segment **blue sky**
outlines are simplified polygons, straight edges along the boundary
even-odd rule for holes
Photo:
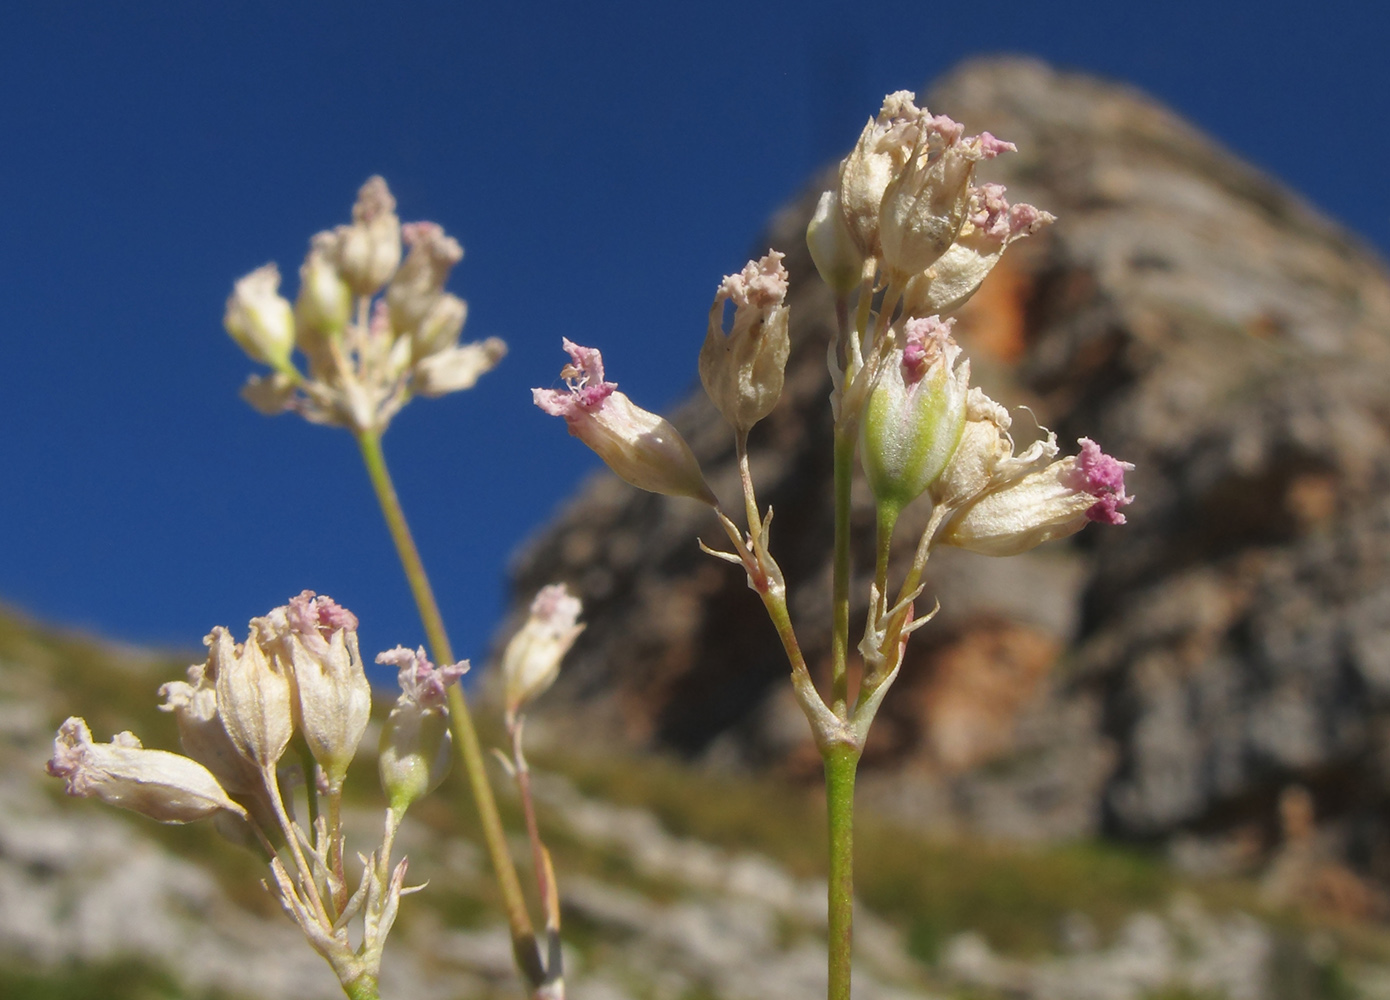
[[[772,4],[146,3],[9,4],[0,15],[0,330],[7,362],[0,370],[0,600],[42,617],[127,640],[193,647],[214,623],[236,627],[306,586],[333,595],[362,616],[364,649],[420,642],[421,632],[348,434],[255,414],[236,395],[251,366],[220,329],[231,281],[270,259],[293,277],[312,233],[345,220],[356,188],[373,172],[392,183],[404,219],[438,220],[467,250],[449,286],[471,305],[467,337],[503,336],[513,353],[471,393],[411,403],[386,436],[386,448],[460,654],[482,656],[501,607],[506,558],[597,462],[529,402],[529,387],[554,383],[561,335],[603,348],[611,377],[645,406],[670,405],[690,387],[708,303],[719,278],[744,263],[767,216],[848,145],[887,90],[917,87],[969,55],[1016,51],[1125,80],[1152,92],[1386,252],[1390,250],[1389,17],[1371,3],[1212,3]]]

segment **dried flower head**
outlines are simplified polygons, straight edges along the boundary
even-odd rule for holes
[[[94,743],[85,720],[72,716],[61,725],[54,743],[54,754],[47,766],[48,774],[65,779],[67,794],[77,797],[97,797],[108,804],[135,811],[165,823],[184,823],[209,817],[222,810],[245,817],[245,810],[231,799],[209,770],[192,759],[164,751],[145,749],[131,732],[119,733],[107,744]]]

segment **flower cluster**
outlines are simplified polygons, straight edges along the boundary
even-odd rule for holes
[[[1003,185],[976,181],[977,165],[1016,149],[988,132],[968,136],[962,124],[918,106],[914,94],[902,91],[888,95],[840,166],[836,185],[821,196],[806,235],[816,270],[837,295],[838,335],[828,348],[834,422],[837,526],[835,672],[843,676],[849,571],[847,539],[850,472],[856,450],[878,509],[878,559],[863,643],[865,674],[857,709],[830,710],[809,682],[786,610],[783,576],[767,545],[772,512],[758,510],[746,449],[749,429],[773,409],[782,391],[789,344],[788,276],[775,250],[723,280],[716,293],[698,365],[705,390],[734,432],[747,519],[746,533],[719,509],[688,446],[664,419],[634,406],[605,376],[599,351],[563,342],[573,362],[561,371],[568,390],[534,389],[537,406],[560,417],[625,480],[645,489],[713,504],[735,551],[714,554],[746,569],[750,586],[764,598],[790,656],[798,697],[823,745],[862,743],[867,725],[899,664],[908,634],[927,620],[913,617],[924,564],[934,545],[947,544],[990,555],[1011,555],[1074,532],[1090,521],[1122,525],[1127,464],[1104,454],[1093,441],[1081,438],[1079,455],[1062,458],[1050,430],[1016,457],[1007,412],[970,383],[970,366],[953,336],[953,314],[975,293],[1008,246],[1055,221],[1032,204],[1010,204]],[[931,518],[895,601],[888,600],[887,555],[902,508],[925,494],[933,504]]]
[[[451,268],[462,259],[463,249],[434,222],[399,223],[395,201],[382,177],[373,177],[359,190],[351,224],[315,234],[301,269],[298,297],[293,306],[279,294],[280,276],[275,264],[268,264],[238,280],[227,303],[224,326],[251,358],[272,368],[269,376],[252,376],[242,393],[247,401],[267,415],[292,410],[315,422],[346,427],[358,433],[380,434],[411,396],[436,397],[471,387],[505,355],[506,345],[498,338],[460,345],[458,341],[467,315],[466,302],[444,290]],[[308,369],[302,372],[291,357],[297,347]]]
[[[382,780],[390,800],[381,847],[365,859],[357,889],[349,894],[340,811],[343,780],[367,728],[372,696],[359,651],[356,616],[331,599],[306,591],[252,622],[245,642],[236,642],[226,627],[215,627],[205,640],[210,652],[205,662],[188,667],[187,679],[162,685],[163,709],[175,715],[184,755],[146,748],[128,731],[103,744],[94,742],[85,720],[70,717],[59,730],[48,772],[64,779],[70,796],[93,797],[170,824],[222,816],[224,830],[261,845],[266,854],[281,904],[347,986],[378,974],[383,946],[404,893],[405,860],[390,868],[391,845],[407,805],[443,777],[438,761],[448,762],[443,703],[444,688],[468,668],[466,662],[437,670],[426,662],[402,673],[404,691],[383,733]],[[281,761],[298,735],[308,756],[301,779],[314,821],[307,833],[292,817]],[[385,764],[389,747],[398,761],[413,754],[430,759],[429,778],[412,784]],[[362,942],[352,947],[346,924],[360,912],[364,918]],[[317,809],[321,798],[328,807],[326,817]]]

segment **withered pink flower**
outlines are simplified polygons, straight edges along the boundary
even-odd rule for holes
[[[1065,537],[1078,531],[1089,521],[1114,525],[1125,524],[1125,516],[1118,511],[1134,499],[1125,493],[1124,473],[1135,467],[1103,453],[1095,442],[1085,438],[1079,440],[1081,448],[1078,456],[1063,458],[980,496],[948,521],[940,541],[986,555],[1002,556],[1018,554],[1049,540]]]
[[[379,775],[391,808],[397,815],[403,814],[410,805],[443,782],[451,766],[450,735],[447,726],[446,693],[449,685],[456,682],[470,667],[467,661],[437,668],[430,662],[423,648],[414,651],[401,647],[377,655],[377,663],[397,666],[402,691],[383,728],[379,749]]]
[[[600,352],[563,339],[561,344],[573,360],[560,371],[567,384],[567,390],[533,389],[533,401],[543,412],[565,418],[570,434],[579,438],[602,458],[611,470],[630,484],[651,492],[692,498],[715,506],[717,501],[704,480],[699,464],[683,437],[668,421],[633,404],[625,394],[618,392],[616,383],[606,381]]]
[[[65,779],[67,794],[76,797],[97,797],[108,804],[136,811],[164,823],[184,823],[212,816],[222,809],[244,817],[246,811],[231,799],[209,770],[190,758],[164,751],[145,749],[131,732],[118,733],[109,744],[94,743],[85,720],[72,716],[61,725],[54,743],[54,755],[47,765],[48,774]]]

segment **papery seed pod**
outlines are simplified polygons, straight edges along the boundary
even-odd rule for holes
[[[706,337],[699,356],[699,376],[708,395],[737,434],[745,437],[752,426],[769,414],[781,396],[789,350],[789,310],[784,301],[788,287],[788,274],[781,262],[785,255],[771,250],[761,260],[751,262],[739,273],[725,277],[719,288],[710,311]],[[731,328],[726,336],[722,327],[725,302],[733,301],[735,310]]]
[[[336,238],[333,233],[323,232],[312,238],[310,250],[300,270],[300,285],[296,305],[296,315],[301,349],[308,354],[316,353],[322,349],[315,338],[340,333],[346,326],[352,313],[352,292],[333,259],[336,255]],[[306,344],[305,338],[315,334],[314,341]]]
[[[848,296],[863,280],[864,256],[857,247],[845,224],[839,201],[838,190],[832,189],[823,193],[807,229],[806,239],[809,252],[822,280],[839,296]]]
[[[356,295],[372,296],[392,277],[401,261],[401,226],[395,211],[396,203],[383,178],[374,175],[361,187],[353,211],[353,223],[349,226],[340,226],[335,231],[338,240],[336,262],[344,278]]]
[[[582,609],[581,602],[562,584],[552,584],[541,589],[531,604],[528,619],[508,643],[501,662],[505,689],[505,709],[508,717],[513,717],[554,683],[563,658],[585,626],[576,622]]]
[[[893,177],[885,191],[881,206],[879,231],[882,261],[889,270],[905,276],[923,271],[945,253],[955,240],[966,218],[970,203],[969,192],[975,164],[982,157],[979,139],[971,141],[952,141],[939,153],[932,148],[937,144],[922,141],[909,162]]]
[[[413,370],[413,388],[418,394],[430,398],[435,398],[454,392],[472,388],[480,377],[497,365],[507,352],[507,346],[500,338],[492,337],[484,341],[443,349],[417,362]]]
[[[326,651],[312,650],[299,634],[291,635],[289,639],[301,727],[307,746],[333,787],[341,783],[358,748],[370,717],[371,691],[362,665],[356,631],[338,628],[330,634]]]
[[[905,316],[949,315],[959,309],[973,296],[1010,244],[1035,233],[1055,220],[1054,216],[1027,204],[1010,205],[1004,195],[1004,186],[996,184],[985,184],[971,190],[970,212],[954,243],[927,269],[908,280],[901,307]]]
[[[616,383],[605,381],[600,351],[582,347],[566,339],[561,342],[573,361],[560,372],[568,384],[568,390],[533,389],[533,402],[548,414],[565,418],[569,431],[596,452],[615,474],[634,486],[652,492],[695,499],[714,506],[718,503],[704,479],[699,463],[680,433],[666,420],[633,404],[625,394],[616,391]]]
[[[175,715],[182,748],[188,756],[204,766],[213,774],[225,790],[232,794],[258,794],[262,788],[259,771],[237,748],[228,735],[218,714],[215,682],[208,674],[209,664],[196,664],[189,667],[187,673],[188,681],[175,681],[161,685],[158,694],[166,700],[159,708]]]
[[[288,301],[278,294],[280,278],[277,266],[271,262],[236,281],[232,295],[227,300],[224,321],[225,329],[252,359],[278,369],[288,368],[295,337],[294,312]]]
[[[869,120],[853,150],[841,163],[839,173],[838,200],[846,230],[859,252],[866,258],[879,256],[881,252],[879,233],[880,211],[885,191],[898,170],[905,164],[918,137],[925,111],[916,107],[914,94],[908,91],[899,91],[886,96],[878,117]]]
[[[401,229],[403,241],[411,248],[404,261],[386,289],[386,298],[392,327],[399,335],[414,331],[430,311],[442,293],[450,270],[463,258],[463,250],[458,242],[445,234],[440,225],[430,222],[404,224]]]
[[[467,318],[467,303],[456,296],[447,293],[439,296],[419,324],[411,331],[412,355],[418,361],[456,345]]]
[[[284,752],[293,730],[290,683],[282,668],[266,655],[258,640],[258,631],[253,628],[245,644],[236,645],[225,628],[217,627],[204,639],[210,650],[210,663],[215,671],[218,713],[229,737],[243,755],[264,772],[271,771]]]
[[[76,797],[97,797],[108,804],[135,811],[165,823],[184,823],[209,817],[223,809],[244,817],[246,812],[228,796],[209,770],[192,759],[164,751],[145,749],[131,732],[119,733],[107,744],[93,743],[88,726],[82,718],[69,717],[59,729],[54,746],[54,755],[47,765],[48,774],[65,779],[67,794]]]

